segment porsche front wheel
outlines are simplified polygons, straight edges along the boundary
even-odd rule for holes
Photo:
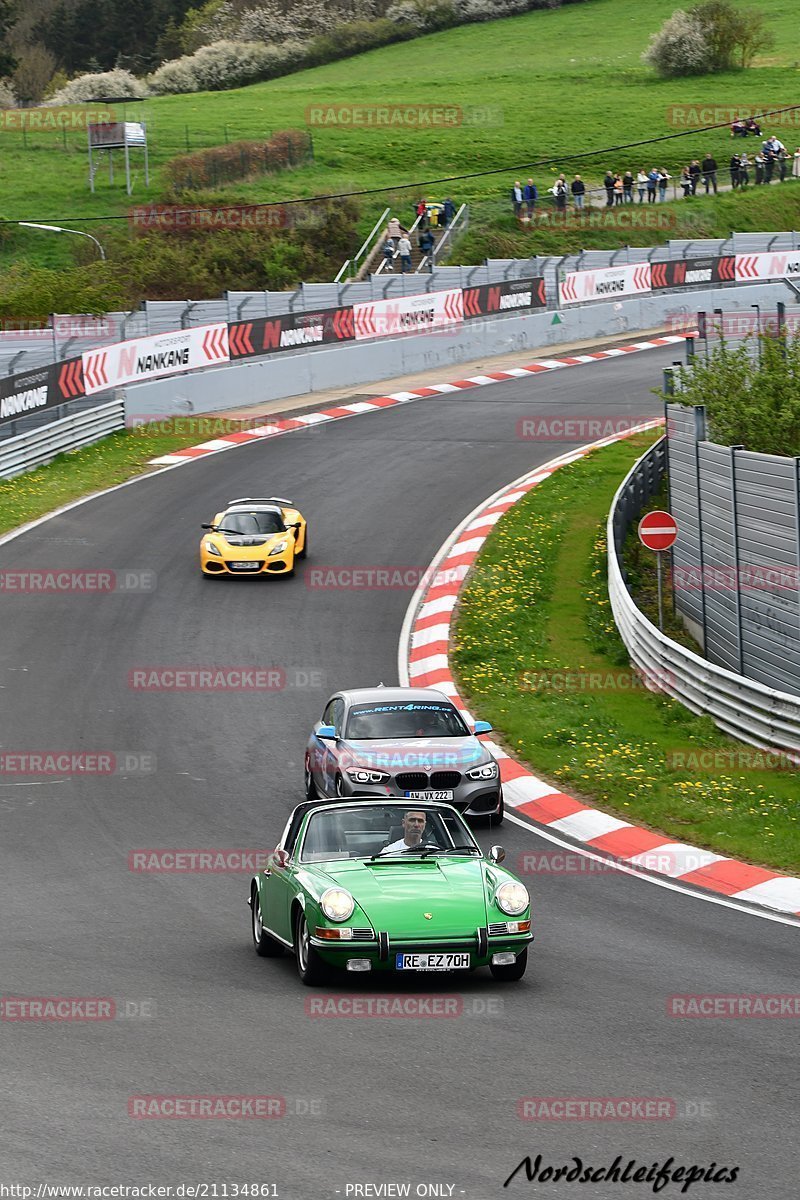
[[[503,982],[512,982],[520,980],[525,973],[527,965],[527,957],[528,953],[527,948],[518,955],[514,963],[501,966],[490,965],[490,970],[493,977],[497,980]]]
[[[328,975],[327,969],[315,948],[311,944],[309,930],[304,912],[300,911],[297,918],[295,937],[295,948],[298,973],[301,980],[306,986],[316,986],[325,982]]]
[[[284,952],[280,944],[267,934],[264,929],[259,890],[254,885],[251,895],[252,930],[254,947],[258,955],[262,957],[278,957]]]

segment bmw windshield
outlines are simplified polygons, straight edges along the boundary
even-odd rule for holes
[[[409,703],[360,704],[352,707],[348,716],[345,738],[349,740],[406,739],[423,738],[465,737],[471,734],[453,705],[432,701],[417,701]]]

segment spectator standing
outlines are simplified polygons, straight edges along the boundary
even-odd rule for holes
[[[786,177],[790,155],[783,145],[778,153],[778,165],[780,182],[784,182]]]
[[[607,168],[603,183],[606,193],[606,206],[612,206],[614,202],[614,186],[615,178],[611,171]]]
[[[638,195],[638,202],[643,204],[645,190],[647,189],[648,178],[647,174],[641,168],[637,174],[636,180]]]
[[[444,226],[446,227],[450,225],[456,213],[456,206],[451,197],[447,197],[444,203],[442,216]]]
[[[568,194],[565,177],[562,173],[556,181],[551,190],[555,200],[556,209],[562,213],[566,211]]]
[[[680,183],[683,190],[683,196],[685,198],[693,194],[692,176],[689,172],[688,166],[684,166],[682,170]]]
[[[623,202],[623,191],[624,191],[622,179],[620,175],[616,174],[614,178],[614,201],[615,205],[621,205]]]
[[[523,196],[526,206],[529,221],[533,216],[538,195],[538,191],[532,179],[529,179],[523,190]]]
[[[401,272],[404,273],[412,271],[412,247],[406,232],[400,238],[398,244],[398,249],[401,262]]]
[[[750,160],[747,152],[743,152],[739,157],[740,158],[739,177],[740,187],[745,188],[749,183]]]
[[[796,178],[800,178],[800,147],[798,147],[793,156],[792,176]]]
[[[415,210],[418,223],[418,229],[421,231],[425,229],[429,223],[428,216],[427,205],[425,200],[423,197],[418,203]]]
[[[627,169],[622,176],[624,203],[633,203],[633,194],[634,178],[630,169]]]
[[[766,144],[762,149],[763,164],[764,162],[763,173],[763,182],[769,185],[772,181],[775,163],[775,154],[770,145]]]
[[[513,201],[515,215],[519,218],[521,214],[523,201],[523,193],[522,186],[520,181],[515,181],[512,191],[512,203]]]
[[[388,236],[388,231],[382,247],[382,251],[384,262],[384,270],[389,271],[393,271],[393,261],[396,247],[393,239]]]
[[[759,150],[754,157],[755,179],[755,184],[758,185],[764,183],[764,174],[765,162],[763,154]]]
[[[577,210],[582,210],[584,207],[586,189],[585,184],[580,175],[576,174],[570,186],[571,193],[573,198],[574,205]]]
[[[692,160],[688,168],[692,181],[692,195],[696,194],[702,172],[700,164],[698,160]]]
[[[664,203],[666,199],[667,182],[673,177],[662,167],[659,171],[658,189],[660,202]]]
[[[396,249],[401,236],[408,232],[400,223],[397,217],[391,217],[388,223],[386,233],[387,237],[393,239]]]
[[[731,184],[734,190],[740,185],[741,161],[740,156],[735,153],[731,156],[729,167]]]
[[[647,176],[647,186],[648,204],[656,202],[657,195],[656,192],[659,180],[659,171],[653,167]]]
[[[703,175],[706,195],[709,193],[709,185],[713,186],[714,193],[717,194],[717,165],[716,161],[710,153],[707,153],[701,164],[701,170]]]

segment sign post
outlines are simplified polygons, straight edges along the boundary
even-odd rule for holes
[[[658,610],[659,628],[663,633],[663,587],[661,554],[673,545],[677,537],[678,529],[675,519],[670,513],[660,510],[656,510],[645,515],[641,520],[638,527],[638,536],[643,545],[656,552],[658,597]]]

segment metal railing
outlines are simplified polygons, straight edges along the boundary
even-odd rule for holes
[[[800,754],[800,696],[778,691],[717,666],[672,640],[656,628],[637,607],[626,586],[621,562],[624,537],[631,522],[660,484],[665,462],[665,438],[637,461],[620,486],[612,504],[607,523],[608,553],[608,586],[612,612],[619,632],[633,663],[660,689],[696,713],[709,715],[720,729],[743,742],[792,754]]]
[[[335,284],[341,282],[343,278],[357,275],[359,270],[359,264],[369,253],[373,246],[373,241],[376,239],[379,229],[385,224],[392,210],[387,207],[378,219],[362,245],[353,258],[346,260],[334,279]]]
[[[11,478],[51,461],[58,455],[93,443],[125,427],[124,399],[120,398],[112,401],[57,420],[34,430],[0,441],[0,478]]]

